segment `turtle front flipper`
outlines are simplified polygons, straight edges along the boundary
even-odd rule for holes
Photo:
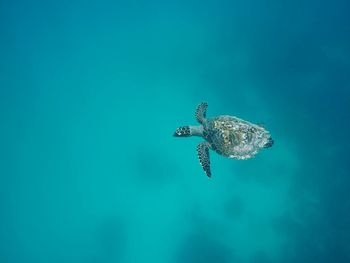
[[[209,150],[211,147],[209,143],[207,142],[203,142],[197,145],[197,152],[200,163],[203,169],[208,177],[211,177],[210,165],[210,161]]]
[[[206,102],[203,102],[199,104],[196,110],[195,116],[197,120],[200,124],[204,124],[203,123],[206,117],[206,112],[208,105]]]

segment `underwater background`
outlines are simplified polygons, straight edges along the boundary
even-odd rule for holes
[[[350,262],[349,134],[350,98],[350,1],[322,1],[311,0],[163,1],[34,1],[1,0],[0,5],[0,263],[63,262],[87,263],[100,262],[205,263]],[[196,148],[201,138],[175,138],[171,135],[179,125],[196,125],[194,114],[196,106],[203,101],[209,102],[208,116],[230,114],[255,123],[264,123],[274,139],[274,147],[262,151],[253,159],[242,161],[228,159],[211,152],[212,179],[207,178],[198,162]]]

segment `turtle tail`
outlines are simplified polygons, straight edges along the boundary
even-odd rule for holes
[[[266,143],[263,147],[265,148],[269,148],[273,146],[274,142],[274,140],[270,137]]]

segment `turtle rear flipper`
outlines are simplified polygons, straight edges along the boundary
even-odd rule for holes
[[[201,165],[203,169],[208,177],[211,177],[210,162],[209,150],[211,146],[210,145],[208,142],[203,142],[199,144],[198,143],[197,149],[198,157]]]
[[[197,120],[200,124],[204,124],[203,123],[206,117],[206,112],[208,105],[206,102],[203,102],[199,104],[196,110],[195,116]]]

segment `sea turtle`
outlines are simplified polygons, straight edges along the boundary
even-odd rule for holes
[[[253,124],[249,122],[233,116],[226,115],[222,115],[211,118],[206,118],[207,103],[201,102],[197,108],[195,116],[200,125],[196,126],[184,126],[177,128],[174,134],[175,137],[181,137],[198,136],[203,137],[205,141],[198,144],[197,151],[199,160],[207,176],[211,177],[209,150],[210,148],[219,154],[229,158],[243,160],[248,159],[256,155],[259,150],[263,148],[268,148],[272,146],[274,142],[269,133],[265,128],[260,125]]]

